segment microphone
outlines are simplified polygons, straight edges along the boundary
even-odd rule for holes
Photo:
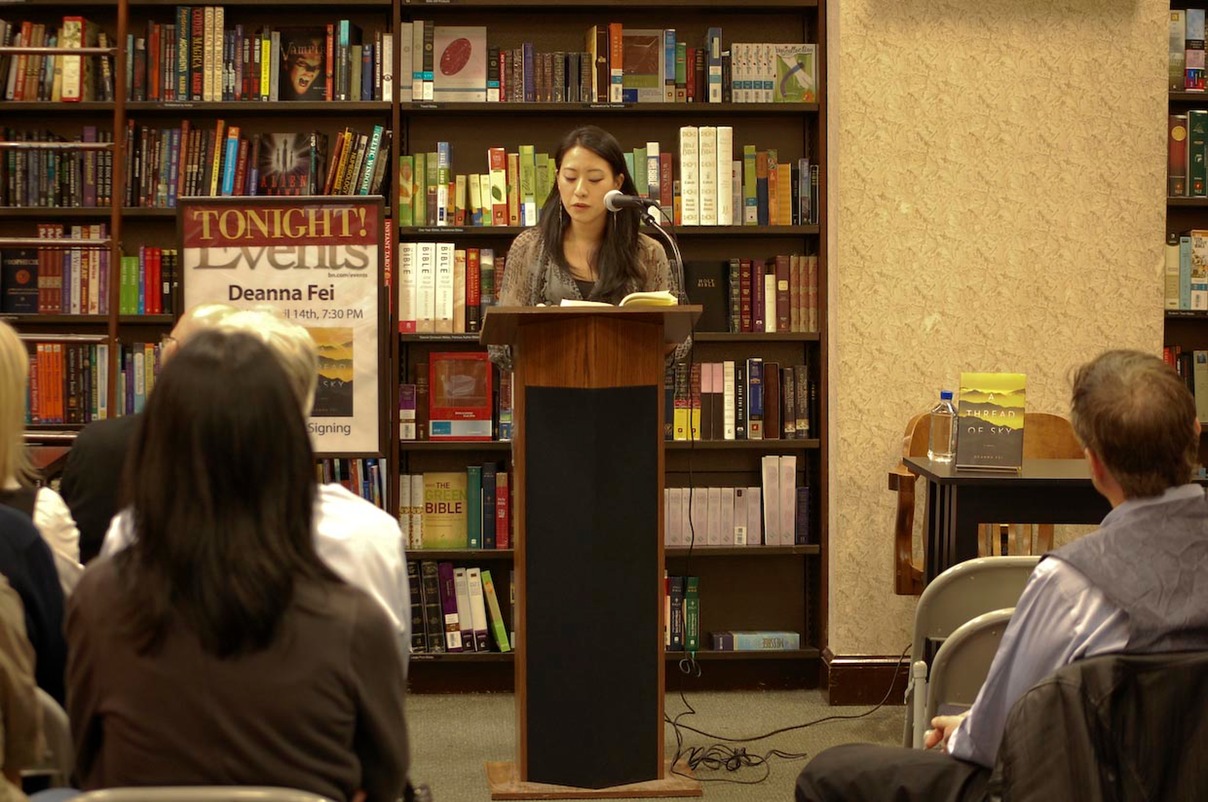
[[[659,207],[658,201],[625,194],[614,188],[606,193],[603,200],[605,206],[608,211],[615,212],[625,208],[635,208],[641,210],[653,207]]]

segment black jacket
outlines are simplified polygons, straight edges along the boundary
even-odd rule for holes
[[[988,788],[989,799],[1016,802],[1048,802],[1052,800],[1102,800],[1106,802],[1178,802],[1208,799],[1208,770],[1204,765],[1208,741],[1208,651],[1146,655],[1134,654],[1106,655],[1074,662],[1032,687],[1012,708]]]
[[[111,519],[118,510],[121,483],[125,458],[142,419],[142,415],[128,415],[93,422],[82,429],[69,452],[62,474],[59,491],[70,510],[80,533],[80,562],[85,564],[98,554]]]

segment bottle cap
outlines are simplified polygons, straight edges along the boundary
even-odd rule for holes
[[[942,400],[952,400],[953,396],[953,392],[950,390],[941,390],[940,396]]]

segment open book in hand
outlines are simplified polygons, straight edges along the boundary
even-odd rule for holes
[[[678,305],[677,299],[670,291],[661,290],[659,291],[646,291],[630,293],[620,300],[617,306],[622,307],[652,306],[661,307]],[[560,305],[564,307],[603,306],[613,306],[607,302],[567,299],[563,299]]]

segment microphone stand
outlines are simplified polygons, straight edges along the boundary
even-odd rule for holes
[[[666,217],[666,213],[657,204],[640,210],[642,221],[659,233],[664,241],[671,247],[675,264],[675,278],[678,283],[676,295],[678,303],[686,305],[688,301],[686,290],[682,256],[674,233],[665,230],[651,212],[651,208],[656,209]],[[669,224],[669,228],[673,227]]]

